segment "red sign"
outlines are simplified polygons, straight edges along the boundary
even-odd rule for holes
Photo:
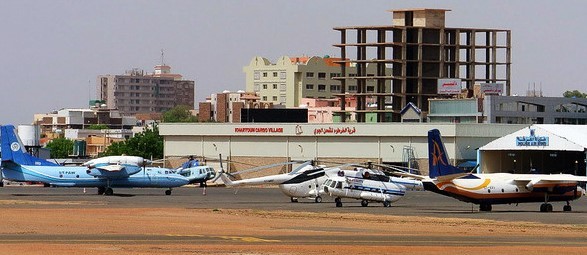
[[[234,131],[236,133],[283,133],[283,128],[279,127],[256,127],[244,128],[240,128],[236,127]]]

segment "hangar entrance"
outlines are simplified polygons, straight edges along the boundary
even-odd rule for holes
[[[579,151],[564,151],[542,150],[499,150],[495,151],[482,151],[482,168],[485,173],[497,173],[504,172],[520,174],[536,173],[537,174],[557,174],[562,173],[582,176],[586,176],[586,156],[585,152]]]

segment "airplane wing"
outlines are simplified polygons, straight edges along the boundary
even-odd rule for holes
[[[122,165],[107,165],[103,166],[96,166],[97,169],[110,172],[115,172],[124,170],[126,168]]]
[[[566,174],[553,174],[551,175],[523,175],[515,177],[513,181],[519,184],[525,185],[528,190],[532,190],[535,188],[546,188],[551,189],[557,187],[570,185],[575,186],[580,182],[587,182],[587,176],[578,176]]]

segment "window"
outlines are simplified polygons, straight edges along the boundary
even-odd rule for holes
[[[312,72],[307,72],[306,75],[307,78],[313,78],[314,77],[314,73]]]
[[[254,74],[254,80],[259,80],[260,78],[260,72],[259,71],[255,71]]]
[[[263,89],[266,90],[267,88],[267,84],[263,84]]]
[[[273,96],[272,99],[273,101],[277,101],[277,96]]]
[[[280,101],[279,102],[283,104],[286,103],[286,96],[285,95],[281,95],[280,97]]]
[[[260,85],[258,84],[254,84],[254,92],[259,92],[260,90]]]
[[[355,85],[352,85],[348,86],[349,93],[350,92],[356,92],[357,90],[357,86]]]
[[[341,88],[341,86],[339,85],[330,85],[330,90],[333,92],[340,92]]]
[[[263,77],[267,77],[267,72],[263,72]]]
[[[263,101],[267,101],[267,96],[263,96],[262,99]]]
[[[273,89],[277,89],[277,84],[273,84]]]
[[[314,89],[314,85],[312,84],[306,84],[306,89],[309,90],[313,90]]]
[[[287,87],[286,88],[286,84],[280,84],[280,91],[286,91]]]
[[[330,78],[336,77],[340,77],[342,75],[339,73],[330,73]]]
[[[367,92],[374,92],[374,86],[367,86]]]
[[[273,72],[273,77],[278,77],[278,73],[277,72]]]
[[[280,79],[286,79],[286,72],[280,72]]]
[[[318,78],[321,79],[325,79],[326,77],[326,73],[321,72],[319,73],[318,74]]]
[[[326,91],[326,85],[318,85],[318,91],[322,91],[320,92]]]

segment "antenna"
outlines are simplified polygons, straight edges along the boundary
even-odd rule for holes
[[[161,65],[165,65],[164,60],[164,49],[161,49]]]

